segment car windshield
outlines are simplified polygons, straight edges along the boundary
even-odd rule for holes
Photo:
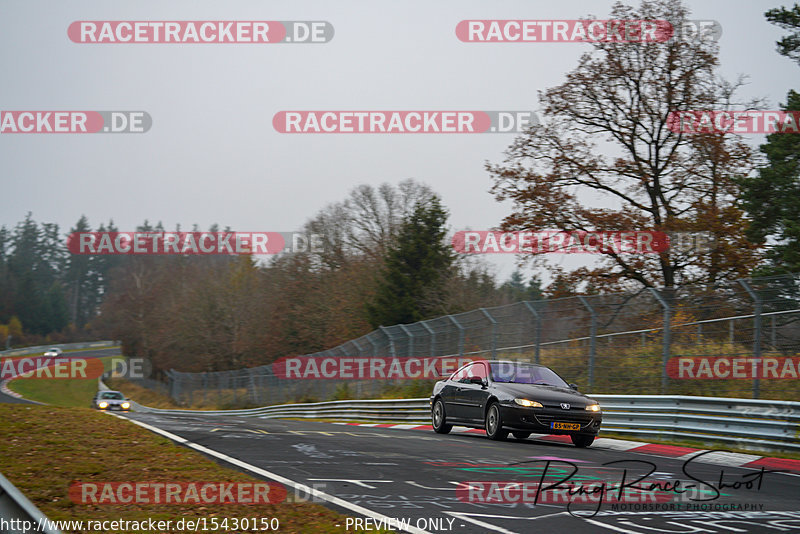
[[[107,399],[120,400],[124,399],[124,396],[119,392],[106,392],[101,395],[102,400],[103,399]]]
[[[495,362],[490,364],[492,377],[495,382],[529,384],[535,384],[562,387],[569,387],[555,372],[546,367],[521,363],[507,362]]]

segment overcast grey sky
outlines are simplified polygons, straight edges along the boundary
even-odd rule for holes
[[[514,135],[285,135],[272,128],[272,116],[280,110],[537,110],[537,91],[559,84],[590,45],[573,43],[471,44],[457,40],[454,27],[463,19],[575,19],[591,14],[607,19],[612,2],[592,0],[448,1],[225,1],[48,2],[0,1],[0,110],[146,110],[153,118],[152,130],[141,135],[0,135],[0,225],[12,226],[31,211],[37,221],[56,222],[66,231],[85,213],[93,227],[112,218],[121,230],[132,230],[145,219],[164,222],[165,227],[220,224],[241,231],[292,231],[327,204],[344,198],[353,186],[415,178],[434,187],[450,211],[452,229],[487,229],[498,225],[510,208],[493,200],[484,161],[499,161]],[[70,42],[66,28],[75,20],[327,20],[335,27],[335,38],[327,44],[122,44],[90,45]],[[730,80],[743,73],[751,77],[742,97],[766,96],[772,109],[785,100],[787,89],[800,89],[800,67],[775,52],[775,42],[784,32],[764,21],[763,12],[781,1],[688,0],[694,19],[713,19],[722,23],[721,74]],[[499,276],[506,278],[512,270],[511,258],[496,262]]]

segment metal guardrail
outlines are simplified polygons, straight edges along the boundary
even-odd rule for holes
[[[64,350],[99,349],[117,346],[121,343],[118,341],[97,341],[91,342],[68,343],[64,344],[55,343],[47,345],[36,346],[0,351],[0,357],[33,354],[45,352],[52,347],[58,347]]]
[[[0,532],[14,534],[26,534],[30,532],[39,532],[47,534],[61,534],[61,531],[49,527],[50,520],[7,479],[0,473],[0,521],[5,521],[5,524],[0,525]]]
[[[666,397],[651,395],[590,395],[601,403],[603,411],[602,431],[636,436],[674,440],[694,440],[725,443],[742,449],[784,451],[800,451],[800,402],[685,396]],[[199,415],[223,415],[268,418],[324,419],[343,421],[366,421],[380,423],[430,423],[429,398],[388,400],[352,400],[270,406],[250,409],[210,411],[154,409],[133,403],[134,411]]]

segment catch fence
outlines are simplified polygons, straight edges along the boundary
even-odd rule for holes
[[[303,356],[313,358],[415,357],[422,358],[455,356],[473,358],[525,360],[550,366],[568,382],[578,383],[581,390],[597,394],[701,395],[709,396],[800,400],[797,360],[785,359],[797,355],[800,348],[800,274],[742,280],[719,287],[686,287],[674,289],[645,289],[633,292],[517,302],[503,306],[484,308],[410,324],[382,327],[331,349]],[[225,407],[387,396],[421,396],[430,390],[431,381],[364,379],[284,379],[269,365],[245,369],[206,373],[168,372],[167,394],[182,405]],[[711,370],[718,377],[723,369],[734,377],[733,359],[744,358],[778,361],[777,374],[764,378],[712,378],[701,373],[698,378],[676,376],[676,358],[728,358],[725,366]],[[702,363],[695,362],[688,375],[703,370]]]

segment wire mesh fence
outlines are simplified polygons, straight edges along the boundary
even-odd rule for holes
[[[644,289],[635,292],[526,301],[439,317],[411,324],[382,327],[363,336],[303,358],[435,358],[446,357],[524,360],[547,365],[569,382],[578,383],[583,391],[599,394],[699,395],[800,400],[798,353],[800,349],[800,274],[737,281],[720,287],[686,287],[671,289]],[[181,405],[247,406],[346,398],[373,398],[397,392],[419,396],[430,390],[431,381],[388,379],[286,379],[270,365],[245,369],[205,373],[167,372],[167,392]]]

